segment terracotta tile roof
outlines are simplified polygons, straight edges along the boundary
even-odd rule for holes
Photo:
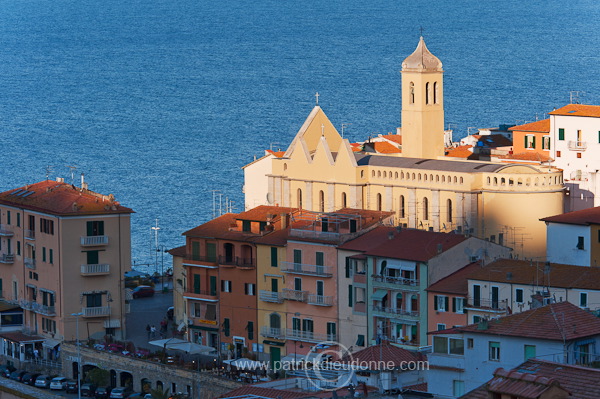
[[[541,219],[540,220],[547,222],[570,224],[583,225],[600,224],[600,207],[595,207],[582,210],[570,212],[562,214]]]
[[[600,106],[596,105],[570,104],[555,110],[549,113],[549,115],[556,115],[575,116],[596,117],[600,117]]]
[[[393,227],[386,227],[380,226],[361,236],[342,245],[340,249],[354,250],[364,252],[368,255],[425,262],[438,255],[438,246],[439,244],[443,252],[454,246],[466,240],[465,236],[452,233],[443,233],[414,229],[403,229],[399,231]]]
[[[558,382],[562,388],[571,394],[570,399],[583,399],[600,398],[600,370],[586,367],[569,365],[545,361],[537,359],[531,359],[512,370],[529,375],[532,377],[543,377]],[[460,397],[460,399],[488,399],[487,383],[480,387]]]
[[[480,324],[474,324],[463,327],[457,327],[452,329],[433,332],[430,335],[447,334],[453,334],[457,332],[464,332],[481,334],[550,340],[559,341],[568,341],[591,336],[600,335],[600,318],[568,302],[559,302],[534,309],[487,321],[487,329],[482,329]]]
[[[586,267],[551,263],[549,272],[545,273],[545,266],[544,262],[536,262],[512,259],[499,259],[481,268],[473,270],[468,279],[473,280],[530,285],[536,285],[540,284],[545,286],[572,289],[600,290],[600,268],[592,267]]]
[[[287,399],[304,398],[313,397],[314,395],[306,393],[260,387],[248,385],[249,386],[243,386],[227,393],[223,395],[219,396],[219,398],[233,398],[242,396],[247,395],[255,395],[261,397],[272,399],[278,399],[276,398]]]
[[[382,135],[381,137],[387,140],[392,141],[400,145],[402,145],[402,135],[397,135],[391,134],[389,135]]]
[[[534,132],[549,133],[550,131],[550,118],[520,125],[514,126],[507,130],[511,131]]]
[[[40,342],[46,340],[43,337],[35,335],[29,335],[19,331],[14,331],[12,332],[4,332],[0,333],[0,337],[15,342]]]
[[[400,153],[403,151],[396,146],[395,146],[387,142],[373,142],[372,144],[374,149],[377,153],[386,154],[396,153]]]
[[[81,189],[70,184],[47,180],[0,193],[0,204],[13,206],[49,214],[65,216],[110,214],[124,214],[133,213],[132,209],[122,206],[112,196],[105,196],[86,189]]]
[[[447,148],[446,151],[446,156],[451,157],[468,159],[469,157],[473,157],[474,155],[472,150],[469,149],[473,147],[472,145],[464,145],[452,148]]]
[[[286,151],[279,151],[265,150],[265,152],[274,155],[276,158],[280,158],[284,156],[285,152]]]
[[[187,256],[186,249],[186,245],[174,248],[168,250],[168,253],[172,255],[172,256],[176,256],[184,258]]]
[[[419,383],[421,384],[410,385],[403,387],[406,389],[419,392],[428,392],[428,384],[426,383]]]
[[[404,362],[414,362],[426,359],[422,354],[416,352],[412,352],[406,349],[400,348],[387,342],[381,344],[371,346],[347,356],[342,359],[341,363],[349,362],[370,367],[371,370],[379,370],[382,365],[388,367],[393,364],[396,369],[407,363]]]
[[[536,375],[510,370],[509,371],[499,368],[494,373],[494,378],[487,383],[487,388],[488,392],[499,393],[499,394],[517,396],[522,399],[538,399],[541,395],[554,387],[560,387],[560,383],[553,379],[543,376]]]
[[[460,269],[446,277],[429,286],[426,290],[431,292],[451,294],[468,296],[468,278],[473,272],[478,271],[482,268],[481,264],[478,262],[474,262]]]
[[[289,227],[285,229],[276,230],[270,233],[256,239],[255,242],[257,244],[275,246],[286,246],[288,238],[290,234],[290,229]]]
[[[553,159],[549,156],[535,151],[525,151],[527,152],[515,153],[517,154],[499,155],[498,158],[500,159],[521,161],[530,161],[539,163],[540,162],[547,162]]]
[[[298,211],[298,209],[294,208],[271,206],[261,205],[247,211],[243,212],[237,214],[236,218],[239,220],[262,221],[268,221],[276,219],[279,219],[281,214],[289,214]]]

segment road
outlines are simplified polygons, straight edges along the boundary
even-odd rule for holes
[[[173,296],[172,291],[165,294],[159,291],[152,297],[140,298],[132,300],[130,304],[130,312],[126,318],[127,341],[131,341],[135,344],[136,348],[144,348],[153,351],[157,349],[148,344],[148,334],[146,330],[146,325],[155,325],[158,331],[160,329],[160,323],[166,316],[167,309],[173,305]],[[171,321],[168,326],[167,333],[170,338],[173,325]],[[157,331],[155,339],[161,339]],[[157,284],[156,289],[160,291],[160,284]]]

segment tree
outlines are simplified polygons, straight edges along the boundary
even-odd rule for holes
[[[89,371],[86,376],[86,380],[98,386],[108,386],[110,378],[110,374],[108,370],[102,369],[96,367]]]
[[[168,387],[166,390],[161,389],[151,389],[150,393],[151,393],[153,399],[168,399],[170,396]]]

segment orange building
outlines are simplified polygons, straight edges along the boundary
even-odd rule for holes
[[[512,153],[507,156],[501,157],[504,162],[511,162],[527,161],[539,163],[546,162],[550,159],[551,142],[550,129],[550,119],[542,120],[508,128],[513,134],[513,148]]]

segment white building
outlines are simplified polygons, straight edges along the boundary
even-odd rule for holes
[[[575,211],[600,205],[600,179],[598,171],[600,170],[600,106],[576,104],[570,104],[550,112],[550,131],[552,136],[554,165],[564,170],[564,182],[569,195],[565,201],[565,211]]]
[[[480,386],[490,379],[498,368],[510,369],[529,359],[534,358],[565,364],[589,364],[597,358],[597,348],[600,343],[600,318],[567,302],[562,302],[501,318],[467,326],[431,333],[433,337],[433,353],[429,354],[428,391],[433,394],[451,398],[456,398]]]

